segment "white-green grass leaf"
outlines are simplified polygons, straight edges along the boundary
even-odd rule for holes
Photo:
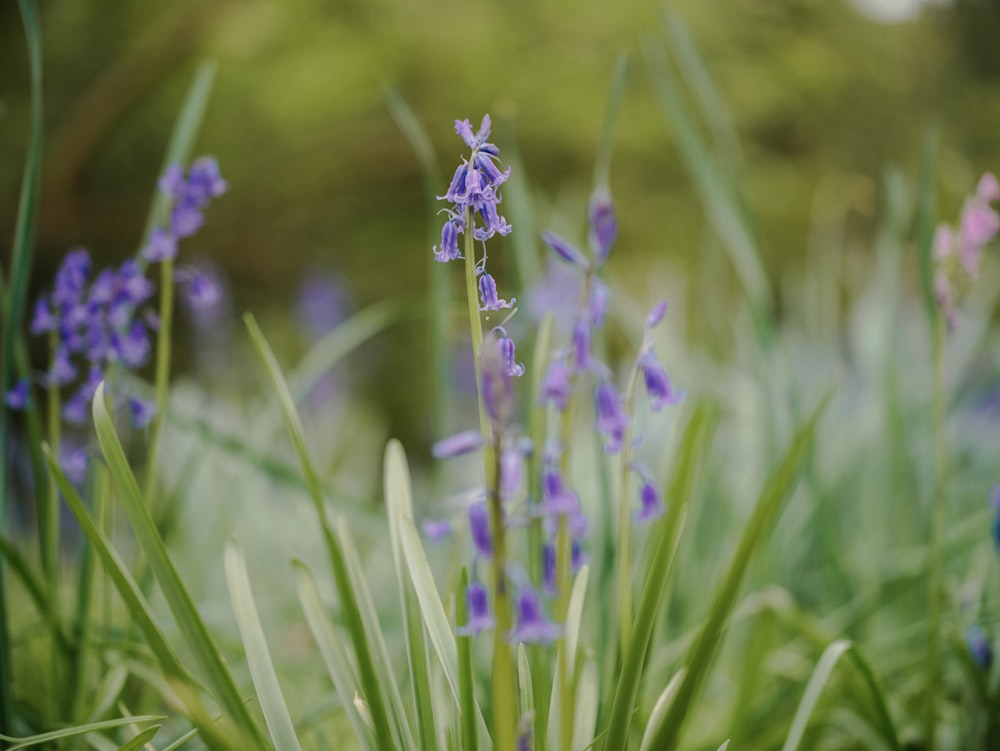
[[[224,558],[225,573],[233,609],[246,655],[250,673],[272,742],[278,751],[301,751],[299,743],[267,644],[263,628],[258,615],[244,558],[237,545],[231,542],[226,547]]]
[[[574,709],[574,715],[572,747],[573,751],[582,751],[593,743],[594,739],[599,709],[599,674],[598,659],[591,653],[583,661],[576,680],[576,697]]]
[[[132,738],[119,747],[118,751],[139,751],[150,742],[156,736],[162,725],[156,725],[140,732]]]
[[[25,737],[12,737],[0,733],[0,740],[13,744],[7,747],[6,751],[16,751],[20,749],[51,742],[60,741],[93,732],[99,732],[114,729],[132,724],[144,724],[152,722],[160,722],[168,718],[162,716],[148,715],[127,717],[86,724]]]
[[[651,745],[653,732],[660,724],[665,716],[671,702],[684,676],[686,669],[681,667],[672,677],[655,702],[640,744],[640,751],[653,751]]]
[[[198,735],[198,728],[192,728],[192,729],[183,734],[164,748],[160,751],[176,751],[189,741]]]
[[[369,726],[362,720],[353,702],[359,685],[359,679],[339,636],[328,617],[313,576],[301,561],[293,561],[298,595],[307,623],[319,649],[338,696],[358,740],[367,749],[374,751],[377,747],[374,736]]]
[[[105,397],[105,387],[103,382],[96,391],[93,401],[93,416],[97,438],[113,479],[121,492],[121,498],[137,541],[143,551],[181,633],[215,698],[245,736],[243,742],[250,748],[266,748],[268,743],[256,720],[249,710],[168,554],[166,548],[146,505],[114,428]]]
[[[475,719],[475,687],[472,657],[472,637],[457,635],[456,639],[458,655],[459,687],[459,719],[461,727],[462,747],[468,751],[477,751],[477,731]],[[465,594],[469,585],[468,568],[463,565],[460,570],[455,608],[455,626],[467,624],[468,620],[468,606]]]

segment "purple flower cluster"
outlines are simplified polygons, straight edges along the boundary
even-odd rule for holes
[[[947,224],[941,223],[936,230],[933,240],[934,280],[934,292],[940,309],[947,321],[950,329],[954,329],[957,322],[957,300],[964,288],[979,276],[979,269],[982,248],[1000,233],[1000,214],[990,205],[1000,200],[1000,184],[994,174],[986,173],[981,178],[974,193],[966,198],[961,213],[957,230]]]
[[[53,344],[52,362],[39,383],[44,388],[63,388],[76,384],[71,395],[61,406],[61,416],[68,424],[81,425],[87,421],[89,403],[110,366],[134,371],[146,365],[152,352],[151,335],[160,325],[154,311],[147,306],[156,288],[138,261],[128,258],[116,268],[106,268],[92,276],[92,260],[87,250],[80,247],[67,253],[57,271],[52,290],[38,297],[28,329],[36,336],[47,336]],[[141,254],[145,260],[155,262],[175,259],[178,239],[191,236],[204,222],[203,212],[209,201],[227,189],[214,158],[198,159],[185,179],[181,165],[171,165],[159,186],[172,200],[170,228],[155,228]],[[213,301],[217,293],[195,271],[178,272],[179,281],[196,301]],[[30,383],[21,379],[3,398],[9,407],[22,410],[30,403]],[[153,420],[154,405],[134,398],[127,401],[133,424],[140,428]],[[73,461],[65,466],[78,476],[82,475],[81,456],[85,462],[85,450],[72,451]]]

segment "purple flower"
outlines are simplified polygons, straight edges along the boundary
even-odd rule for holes
[[[48,302],[44,297],[40,297],[35,304],[32,320],[29,329],[33,335],[37,335],[54,330],[58,327],[59,323],[57,318],[51,312]]]
[[[146,328],[142,321],[134,320],[127,332],[112,332],[111,341],[112,359],[122,361],[129,367],[135,369],[143,366],[147,362],[151,348]]]
[[[482,447],[483,441],[481,433],[477,430],[468,430],[442,439],[434,444],[431,449],[432,455],[438,459],[455,457],[475,451]]]
[[[349,296],[344,281],[336,274],[316,270],[304,277],[301,282],[296,297],[295,311],[297,323],[310,342],[314,342],[340,325],[346,317],[349,306]]]
[[[588,314],[591,326],[597,330],[603,325],[606,315],[609,292],[607,286],[599,278],[593,277],[591,284],[590,293],[588,303]]]
[[[643,524],[647,523],[662,515],[665,509],[659,493],[653,483],[647,480],[643,482],[640,491],[641,508],[634,516],[636,522]]]
[[[489,523],[489,512],[484,502],[477,502],[469,506],[468,515],[471,538],[475,549],[478,555],[486,559],[491,559],[493,554],[492,539]]]
[[[572,391],[569,368],[564,358],[560,357],[554,360],[549,367],[542,385],[541,403],[551,401],[561,411],[566,411]]]
[[[458,247],[458,235],[462,233],[462,223],[453,218],[445,222],[442,229],[442,240],[440,250],[437,245],[433,248],[435,255],[435,260],[439,262],[446,262],[463,258]]]
[[[515,345],[514,340],[506,336],[501,336],[497,341],[497,348],[507,375],[511,377],[519,377],[523,375],[525,371],[524,365],[516,362]]]
[[[85,447],[72,447],[64,444],[60,451],[60,459],[59,463],[62,470],[68,479],[73,483],[80,486],[85,481],[88,462],[88,455]]]
[[[191,166],[189,170],[186,191],[187,196],[203,206],[209,201],[222,195],[228,190],[228,183],[223,179],[216,158],[204,156],[197,159]]]
[[[580,508],[578,496],[573,491],[566,488],[562,475],[557,469],[549,468],[543,471],[542,482],[543,501],[540,505],[542,510],[549,515],[571,515],[577,513]]]
[[[141,428],[147,426],[152,422],[156,412],[156,408],[154,402],[133,398],[128,399],[129,408],[132,416],[132,423],[134,427]]]
[[[597,388],[595,397],[597,420],[597,430],[606,437],[605,451],[610,454],[618,453],[621,449],[625,431],[628,425],[628,418],[623,410],[618,392],[614,385],[608,382],[603,382]]]
[[[665,370],[656,358],[652,350],[648,350],[641,355],[638,364],[642,371],[646,388],[651,401],[651,406],[654,411],[658,411],[665,406],[678,404],[682,401],[684,396],[683,392],[674,388]]]
[[[423,523],[422,528],[424,533],[431,541],[438,542],[444,539],[451,534],[453,526],[450,520],[445,519],[443,520],[428,520]]]
[[[524,456],[518,448],[506,448],[501,452],[500,475],[500,497],[505,500],[515,497],[519,488],[523,471],[524,461]]]
[[[72,363],[70,359],[68,349],[64,346],[60,345],[56,351],[46,380],[49,385],[61,386],[70,383],[76,378],[77,372],[76,368]]]
[[[73,305],[81,301],[83,292],[91,267],[90,257],[88,251],[82,247],[71,251],[66,255],[56,274],[52,299],[53,304],[60,307]]]
[[[93,313],[96,313],[101,306],[105,306],[111,303],[114,298],[116,279],[114,271],[110,268],[106,268],[101,271],[92,284],[87,297],[87,302]]]
[[[468,620],[466,624],[457,628],[456,633],[461,636],[475,636],[483,631],[494,627],[494,619],[489,609],[488,595],[484,586],[477,582],[472,582],[466,592],[466,597],[468,616]]]
[[[178,279],[182,280],[184,284],[185,301],[192,312],[199,312],[213,308],[219,304],[222,298],[222,290],[220,285],[211,275],[195,270],[186,269],[184,273],[178,272]]]
[[[130,259],[123,262],[119,268],[116,280],[116,302],[128,303],[132,305],[139,305],[149,299],[153,293],[153,285],[145,276],[142,271],[134,260]]]
[[[516,604],[518,619],[517,626],[510,632],[509,637],[512,641],[528,643],[549,643],[559,638],[562,632],[562,628],[547,619],[544,614],[537,593],[530,587],[524,587],[518,594]]]
[[[976,624],[971,624],[966,631],[966,641],[972,661],[980,668],[987,671],[992,665],[993,659],[993,651],[992,646],[980,627]]]
[[[589,242],[594,259],[595,267],[600,267],[606,262],[612,245],[617,234],[617,224],[609,190],[605,187],[600,187],[595,190],[590,200],[588,212],[590,224]]]
[[[523,368],[514,363],[512,373],[513,347],[501,349],[500,342],[507,339],[504,337],[500,340],[491,344],[491,339],[485,342],[481,362],[482,397],[484,405],[495,427],[505,426],[510,420],[514,406],[514,394],[512,378],[518,367]]]
[[[542,240],[563,260],[569,263],[582,271],[586,271],[590,267],[582,252],[562,238],[554,233],[548,232],[542,232]]]
[[[647,316],[646,323],[646,329],[651,330],[657,326],[662,320],[668,308],[668,302],[664,299],[654,307]]]
[[[15,410],[21,410],[27,408],[30,398],[30,385],[27,379],[21,378],[15,384],[4,396],[4,401],[9,408]]]
[[[173,235],[180,239],[186,238],[195,235],[204,223],[204,215],[199,205],[187,199],[183,199],[175,204],[171,212],[170,228]]]
[[[479,278],[478,286],[481,299],[480,311],[495,311],[503,309],[511,308],[517,299],[512,299],[508,301],[499,298],[495,280],[489,273],[483,273]]]
[[[574,370],[578,373],[585,371],[591,365],[591,329],[590,322],[583,317],[581,317],[574,328],[572,337],[573,345]]]
[[[183,167],[178,163],[174,163],[169,166],[164,174],[158,181],[158,186],[161,192],[175,200],[181,196],[185,186]]]
[[[557,570],[556,551],[554,546],[550,543],[544,543],[542,550],[542,583],[545,593],[550,597],[555,597],[557,593]]]
[[[171,261],[175,259],[177,254],[177,238],[161,227],[156,227],[152,232],[150,236],[149,243],[143,248],[142,253],[143,258],[150,262],[156,262]]]

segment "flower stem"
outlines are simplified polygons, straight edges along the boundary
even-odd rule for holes
[[[59,624],[59,505],[60,497],[57,485],[53,479],[49,484],[48,492],[39,507],[39,525],[41,556],[49,597],[47,616],[52,637],[50,672],[50,709],[58,708],[58,697],[64,693],[61,678]],[[60,455],[61,432],[61,400],[59,386],[54,377],[48,387],[47,406],[48,411],[47,420],[48,441],[56,458]],[[55,360],[59,344],[59,332],[53,329],[49,337],[51,360]]]
[[[945,404],[944,367],[945,317],[939,313],[934,322],[932,361],[933,374],[932,397],[932,434],[935,482],[932,504],[930,538],[929,603],[929,630],[928,635],[926,708],[925,715],[925,748],[929,751],[934,751],[936,743],[937,710],[941,669],[940,648],[940,633],[942,621],[943,537],[946,520],[947,462],[945,439]]]
[[[168,259],[161,262],[161,291],[159,313],[159,329],[157,333],[157,346],[154,389],[155,410],[150,429],[149,446],[144,496],[151,511],[155,508],[154,494],[158,463],[159,446],[166,408],[170,369],[172,321],[174,296],[174,284],[173,261]]]
[[[639,367],[637,362],[630,377],[626,393],[625,412],[628,418],[622,443],[620,468],[618,544],[616,554],[617,561],[619,640],[620,653],[623,662],[630,646],[632,625],[631,528],[629,493],[630,467],[634,417],[634,401],[638,381]]]

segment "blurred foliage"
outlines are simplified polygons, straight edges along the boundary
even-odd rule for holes
[[[502,150],[517,144],[533,196],[534,224],[577,236],[615,60],[623,50],[634,59],[616,135],[610,182],[620,211],[619,275],[638,285],[639,297],[676,293],[687,273],[711,274],[717,285],[735,285],[735,275],[704,249],[715,243],[651,89],[638,49],[643,35],[665,39],[659,2],[625,2],[612,7],[595,0],[425,3],[418,0],[143,2],[92,1],[87,3],[47,2],[43,10],[47,145],[34,287],[42,286],[67,248],[85,244],[100,261],[113,262],[134,251],[174,113],[197,64],[207,57],[219,62],[219,73],[197,152],[216,154],[232,188],[185,254],[209,256],[230,275],[238,309],[287,309],[304,269],[322,267],[346,276],[357,304],[424,289],[428,263],[426,203],[417,161],[384,105],[387,86],[399,92],[430,131],[446,175],[461,152],[451,119],[493,113]],[[995,94],[1000,75],[1000,2],[970,2],[928,7],[913,20],[892,25],[875,24],[846,2],[707,3],[681,0],[668,4],[683,19],[714,77],[743,144],[738,183],[769,273],[779,282],[804,267],[815,228],[836,227],[843,235],[822,252],[843,254],[841,293],[854,296],[851,267],[867,268],[882,169],[894,164],[913,175],[927,128],[937,129],[941,146],[941,211],[948,216],[983,169],[1000,169],[1000,99]],[[14,3],[0,5],[0,237],[11,237],[27,132],[27,78],[23,37]],[[420,355],[422,316],[415,310],[413,323],[380,354],[378,372],[405,372]],[[397,432],[405,437],[427,414],[397,389],[387,389],[389,410],[401,417]],[[694,315],[691,335],[704,335]]]

